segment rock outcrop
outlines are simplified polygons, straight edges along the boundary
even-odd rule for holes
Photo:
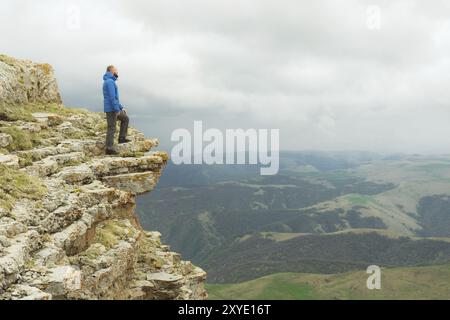
[[[205,299],[207,295],[204,288],[206,273],[189,262],[182,261],[179,254],[171,252],[168,246],[161,244],[159,232],[147,232],[142,229],[134,212],[136,195],[151,191],[155,186],[168,160],[167,153],[149,151],[159,144],[157,140],[147,139],[138,130],[130,129],[131,142],[119,146],[120,156],[110,157],[104,155],[105,120],[103,115],[81,110],[65,108],[59,104],[60,98],[51,67],[1,56],[0,61],[0,280],[0,299],[30,299],[37,300],[60,299]]]
[[[53,68],[48,64],[40,64],[25,60],[18,60],[4,55],[0,55],[0,103],[14,103],[18,104],[35,103],[61,103],[61,99],[56,80],[53,73]]]

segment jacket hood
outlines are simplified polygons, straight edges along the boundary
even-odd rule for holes
[[[106,72],[104,76],[103,75],[103,80],[112,79],[114,81],[118,80],[117,79],[111,72]]]

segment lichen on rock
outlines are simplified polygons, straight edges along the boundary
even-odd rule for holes
[[[62,106],[51,66],[0,56],[0,274],[0,299],[48,300],[53,299],[205,299],[207,295],[204,288],[206,273],[189,262],[182,261],[180,256],[161,243],[159,232],[144,232],[135,213],[135,196],[152,190],[157,183],[168,160],[168,155],[163,152],[149,152],[158,145],[157,139],[147,139],[136,129],[130,129],[130,143],[120,145],[118,157],[104,156],[105,121],[104,115]]]

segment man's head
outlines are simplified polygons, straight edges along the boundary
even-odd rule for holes
[[[119,75],[118,74],[118,70],[115,66],[111,65],[107,67],[107,72],[109,72],[113,74],[117,79]]]

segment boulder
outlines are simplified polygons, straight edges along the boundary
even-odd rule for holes
[[[5,165],[3,166],[9,167],[14,169],[18,169],[19,167],[19,159],[17,155],[10,155],[12,154],[4,155],[0,154],[0,165]]]
[[[49,277],[48,286],[45,288],[46,292],[51,294],[54,298],[62,297],[71,291],[75,291],[81,289],[81,271],[75,267],[71,266],[60,266],[60,267],[53,268]]]
[[[0,133],[0,148],[4,148],[8,146],[13,142],[13,137],[12,139],[11,135],[3,133]]]

